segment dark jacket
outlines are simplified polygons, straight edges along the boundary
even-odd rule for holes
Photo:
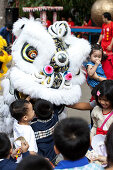
[[[17,165],[16,160],[11,157],[9,158],[11,159],[4,159],[0,161],[0,170],[16,170]],[[28,153],[30,152],[25,152],[27,153],[23,153],[22,156],[24,157],[30,154]]]

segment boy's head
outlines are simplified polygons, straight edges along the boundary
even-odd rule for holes
[[[5,133],[0,133],[0,159],[2,159],[7,158],[10,154],[12,147],[11,148],[11,143],[8,137]]]
[[[78,118],[67,118],[60,121],[55,128],[53,136],[54,136],[55,150],[57,154],[60,153],[63,155],[64,159],[70,160],[72,161],[77,160],[85,156],[86,153],[89,147],[90,143],[90,133],[89,129],[88,124],[85,120]]]
[[[32,120],[33,119],[35,114],[31,103],[29,101],[22,99],[17,99],[19,100],[15,100],[10,106],[10,112],[13,118],[14,118],[18,121],[21,122],[19,121],[24,121],[28,122]]]
[[[12,29],[12,24],[6,24],[6,27],[8,31],[11,31]]]
[[[53,170],[52,166],[50,165],[49,161],[42,157],[38,155],[30,155],[26,157],[22,159],[22,160],[17,166],[16,170]]]
[[[108,12],[106,12],[102,14],[103,20],[105,23],[106,19],[109,21],[111,20],[111,14]]]
[[[34,108],[36,116],[38,119],[45,120],[50,119],[53,113],[54,113],[53,108],[53,104],[50,102],[46,100],[42,99],[38,99],[35,103]]]

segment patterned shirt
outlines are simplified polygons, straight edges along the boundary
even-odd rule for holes
[[[50,119],[46,120],[41,120],[37,119],[37,121],[33,122],[31,125],[35,134],[36,141],[38,148],[38,154],[39,154],[50,159],[50,161],[54,162],[52,161],[55,159],[56,155],[54,151],[54,147],[53,134],[54,129],[56,124],[57,124],[58,120],[58,114],[57,110],[56,110]]]
[[[113,36],[113,23],[111,20],[111,22],[107,24],[105,22],[102,26],[102,29],[101,34],[103,35],[102,40],[103,41],[111,41],[111,40]]]
[[[96,80],[92,78],[91,79],[88,75],[87,79],[87,83],[92,87],[94,87],[100,83],[101,82]],[[96,70],[96,72],[98,76],[106,78],[104,71],[101,64],[99,64]],[[87,66],[90,65],[94,66],[96,64],[94,63],[90,61],[90,62],[87,63]]]

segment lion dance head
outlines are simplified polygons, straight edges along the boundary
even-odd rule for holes
[[[11,102],[15,100],[16,96],[22,98],[28,96],[35,100],[39,98],[47,100],[58,106],[61,105],[68,105],[76,103],[80,98],[81,94],[81,90],[80,85],[84,82],[85,78],[84,74],[81,68],[83,62],[86,58],[90,52],[90,45],[88,41],[84,39],[79,39],[72,35],[69,27],[66,21],[57,21],[46,30],[46,29],[40,22],[33,19],[22,18],[15,22],[13,28],[13,34],[17,37],[12,47],[13,65],[5,78],[2,83],[3,89],[4,87],[3,95],[1,100],[5,103],[1,108],[1,112],[3,116],[3,120],[9,127],[10,121],[9,122],[10,116],[8,108]],[[8,122],[6,121],[6,117],[8,118]],[[11,129],[7,127],[8,131]]]

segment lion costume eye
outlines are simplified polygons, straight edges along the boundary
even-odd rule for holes
[[[62,66],[60,67],[67,65],[69,61],[68,59],[68,55],[63,51],[59,51],[61,52],[57,52],[55,56],[55,60],[58,66]]]
[[[31,63],[33,63],[34,59],[37,57],[38,53],[38,51],[32,46],[29,45],[31,44],[25,43],[22,48],[21,53],[23,59]]]

